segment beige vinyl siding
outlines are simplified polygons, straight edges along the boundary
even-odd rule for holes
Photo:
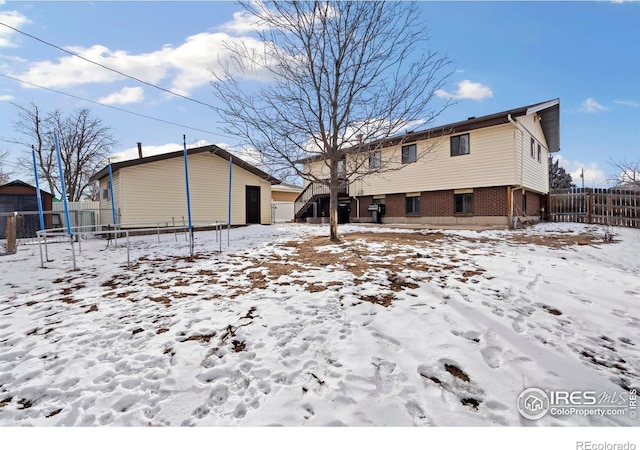
[[[362,196],[412,192],[502,186],[524,187],[525,189],[541,193],[548,193],[548,147],[541,127],[535,115],[521,116],[516,119],[521,126],[510,123],[468,131],[470,153],[466,155],[450,156],[450,137],[465,133],[458,133],[434,139],[417,142],[418,162],[406,164],[399,170],[367,175],[361,180],[350,183],[350,195]],[[391,160],[398,168],[401,158],[401,146],[382,149],[382,160],[384,165]],[[305,170],[320,178],[328,178],[329,170],[322,160],[305,165]],[[531,137],[541,144],[541,161],[530,156],[530,143]],[[431,149],[426,155],[424,149]],[[354,166],[348,162],[347,166]]]
[[[100,187],[100,198],[99,202],[100,214],[100,224],[105,225],[114,223],[112,215],[112,206],[111,202],[115,199],[111,199],[111,192],[109,192],[110,200],[102,200],[102,189],[109,189],[109,178],[108,176],[101,179],[99,183]],[[113,196],[115,197],[116,213],[117,215],[117,205],[119,205],[120,191],[120,175],[117,170],[113,175]]]
[[[514,127],[511,123],[498,126],[469,131],[470,152],[468,155],[450,156],[450,136],[417,142],[419,158],[417,162],[406,164],[401,170],[371,175],[351,185],[350,192],[356,195],[372,195],[396,193],[510,185],[516,183],[516,164],[514,156]],[[400,146],[383,150],[383,162],[392,154],[395,159],[400,159]],[[421,155],[425,148],[434,147],[425,155]]]
[[[534,115],[517,117],[517,120],[522,126],[518,128],[517,134],[518,174],[518,186],[522,185],[525,189],[534,191],[540,193],[547,193],[549,189],[548,170],[548,147],[541,127]],[[535,157],[531,157],[531,140],[533,137],[536,147],[536,153]],[[537,146],[538,142],[541,146],[541,157],[539,162],[537,158]]]
[[[326,179],[330,177],[330,169],[324,161],[317,161],[306,164],[304,168],[305,173],[309,173],[312,174],[319,179]],[[304,186],[305,188],[311,183],[308,180],[304,180]]]
[[[120,204],[123,224],[163,222],[171,224],[172,218],[180,224],[188,221],[184,164],[183,158],[172,158],[120,169],[121,179],[122,200]],[[190,155],[188,160],[192,222],[197,226],[217,222],[226,222],[228,217],[228,204],[229,162],[217,156],[206,153]],[[261,186],[261,224],[271,224],[271,183],[233,164],[232,169],[232,183],[231,224],[236,225],[246,224],[245,186]]]

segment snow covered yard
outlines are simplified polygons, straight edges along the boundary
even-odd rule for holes
[[[73,272],[68,245],[51,246],[46,270],[40,268],[38,247],[22,246],[17,254],[0,258],[0,425],[103,426],[254,426],[273,425],[296,426],[514,426],[525,425],[595,426],[640,425],[629,413],[619,416],[548,415],[536,421],[523,418],[516,409],[517,398],[525,388],[594,391],[625,396],[640,384],[640,230],[615,228],[617,242],[603,243],[603,227],[568,224],[545,224],[519,231],[444,231],[342,226],[343,243],[333,245],[324,236],[327,228],[302,225],[254,226],[232,230],[231,247],[217,255],[211,232],[196,233],[196,257],[189,261],[184,239],[139,237],[133,241],[132,267],[126,268],[126,250],[105,248],[105,241],[86,241]]]

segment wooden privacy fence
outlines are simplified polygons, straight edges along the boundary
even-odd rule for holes
[[[604,189],[600,188],[575,188],[573,189],[565,189],[551,190],[549,197],[549,213],[551,221],[560,222],[573,222],[631,227],[640,229],[640,190],[629,190],[617,188]]]

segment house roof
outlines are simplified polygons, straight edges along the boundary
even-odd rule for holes
[[[21,180],[13,180],[13,181],[0,185],[0,188],[17,186],[33,188],[35,191],[36,187]],[[46,193],[44,194],[53,195],[47,191],[40,189],[41,193]]]
[[[381,148],[410,143],[431,138],[509,123],[509,119],[514,119],[520,116],[536,113],[540,116],[540,123],[548,145],[550,153],[560,151],[559,132],[559,99],[551,100],[479,117],[471,117],[466,120],[415,132],[411,132],[366,144],[369,149]],[[301,164],[323,159],[319,154],[295,162]],[[345,149],[343,153],[348,153],[352,150],[360,149],[359,146]]]
[[[273,191],[286,192],[301,192],[304,188],[301,186],[285,183],[282,183],[278,185],[277,186],[277,187],[272,188]]]
[[[278,184],[282,182],[238,157],[215,145],[209,145],[201,147],[188,149],[186,154],[192,155],[209,152],[228,161],[231,160],[233,164],[268,181],[272,184]],[[143,164],[174,158],[183,157],[183,150],[173,152],[113,163],[111,164],[112,172],[126,167],[131,167]],[[96,181],[108,176],[108,165],[90,177],[91,182]]]

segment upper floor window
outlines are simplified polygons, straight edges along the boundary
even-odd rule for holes
[[[450,152],[451,156],[465,155],[470,153],[469,138],[469,133],[461,135],[453,136],[450,139],[450,145],[451,147]]]
[[[541,162],[541,146],[538,142],[537,147],[537,158],[538,162]]]
[[[416,144],[409,144],[411,145],[406,145],[402,146],[402,163],[409,163],[416,162],[417,160],[417,149]]]
[[[531,140],[531,157],[534,158],[536,157],[536,152],[535,141],[532,137]]]
[[[338,177],[342,178],[346,177],[346,163],[345,159],[340,159],[338,162],[337,167],[337,171]]]
[[[374,169],[380,168],[381,166],[381,151],[373,151],[369,156],[369,168]]]

